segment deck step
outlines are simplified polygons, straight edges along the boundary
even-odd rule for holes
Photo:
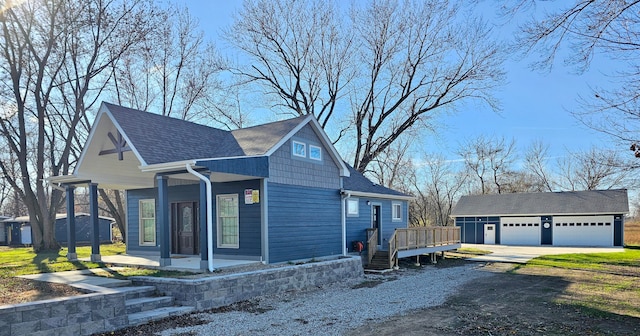
[[[389,252],[387,251],[376,251],[376,252],[370,263],[366,266],[366,269],[375,270],[384,270],[389,269],[389,262],[388,258],[389,256]]]
[[[125,305],[127,314],[133,314],[165,307],[172,306],[173,302],[173,297],[165,296],[161,297],[143,297],[126,300]]]
[[[171,306],[173,307],[164,307],[132,314],[128,314],[129,322],[129,326],[135,326],[143,324],[148,322],[157,320],[173,316],[177,316],[186,314],[191,312],[196,309],[193,307],[183,306],[177,307]]]

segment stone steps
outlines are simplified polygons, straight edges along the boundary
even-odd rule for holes
[[[126,300],[125,305],[127,314],[133,314],[165,307],[172,306],[173,304],[173,297],[165,296],[160,297],[144,297]]]
[[[126,286],[126,287],[113,288],[120,292],[126,293],[125,300],[126,311],[129,322],[129,326],[137,326],[149,322],[173,316],[182,315],[194,311],[194,307],[174,306],[174,298],[170,296],[157,296],[157,289],[153,286]]]
[[[129,322],[129,326],[135,326],[143,324],[148,322],[165,318],[173,316],[177,316],[189,313],[194,311],[194,307],[172,306],[170,307],[164,307],[132,314],[128,314]]]

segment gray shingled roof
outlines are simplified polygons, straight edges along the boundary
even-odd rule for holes
[[[246,155],[263,155],[279,142],[284,137],[309,116],[301,116],[296,118],[269,123],[257,126],[239,129],[231,132]]]
[[[389,195],[407,197],[412,197],[412,196],[383,186],[378,184],[376,184],[371,181],[361,173],[356,170],[349,164],[345,163],[349,170],[350,176],[344,178],[343,185],[344,190],[378,194],[385,195]]]
[[[627,189],[607,190],[562,192],[530,193],[499,194],[462,196],[451,213],[451,217],[476,216],[528,215],[562,215],[597,214],[623,214],[629,212]]]
[[[264,154],[304,120],[304,116],[296,118],[233,131],[227,131],[191,122],[124,107],[108,103],[104,103],[140,155],[147,164],[154,164],[187,160],[258,155]]]

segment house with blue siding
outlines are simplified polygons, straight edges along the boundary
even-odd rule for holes
[[[407,228],[409,196],[373,183],[344,162],[315,118],[310,115],[229,131],[107,103],[102,103],[73,174],[50,178],[49,182],[67,188],[67,209],[73,206],[75,185],[88,185],[92,205],[97,202],[97,187],[126,190],[127,254],[138,256],[160,256],[160,266],[169,266],[174,255],[200,255],[201,268],[212,270],[213,258],[263,261],[273,263],[343,255],[348,253],[352,241],[366,241],[366,229],[378,228],[381,244],[398,227]],[[92,260],[100,260],[99,245],[92,246]]]
[[[31,221],[29,216],[20,216],[20,217],[0,219],[0,245],[17,246],[26,245],[30,245],[32,241]],[[75,228],[74,235],[76,243],[87,244],[91,241],[92,228],[90,224],[90,218],[89,214],[83,213],[75,213]],[[112,228],[115,223],[113,218],[98,215],[99,239],[100,243],[108,243],[112,242]],[[67,245],[69,233],[67,229],[67,214],[56,214],[55,225],[55,240],[63,245]]]

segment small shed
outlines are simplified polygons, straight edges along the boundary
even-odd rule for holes
[[[13,246],[30,245],[32,241],[31,225],[29,216],[22,216],[14,218],[7,218],[0,221],[0,238],[5,237],[4,241],[0,239],[0,244],[4,245]],[[83,213],[76,213],[76,241],[80,244],[90,243],[90,238],[91,230],[89,214]],[[109,217],[99,216],[100,238],[100,243],[112,242],[112,227],[114,223],[114,219]],[[55,237],[57,242],[63,244],[67,242],[67,214],[56,214]]]
[[[523,193],[462,196],[452,211],[451,217],[455,219],[455,225],[461,228],[461,239],[462,243],[487,244],[518,245],[532,246],[541,245],[566,246],[623,246],[624,238],[624,217],[629,211],[627,189],[618,190],[598,190],[565,192]]]

